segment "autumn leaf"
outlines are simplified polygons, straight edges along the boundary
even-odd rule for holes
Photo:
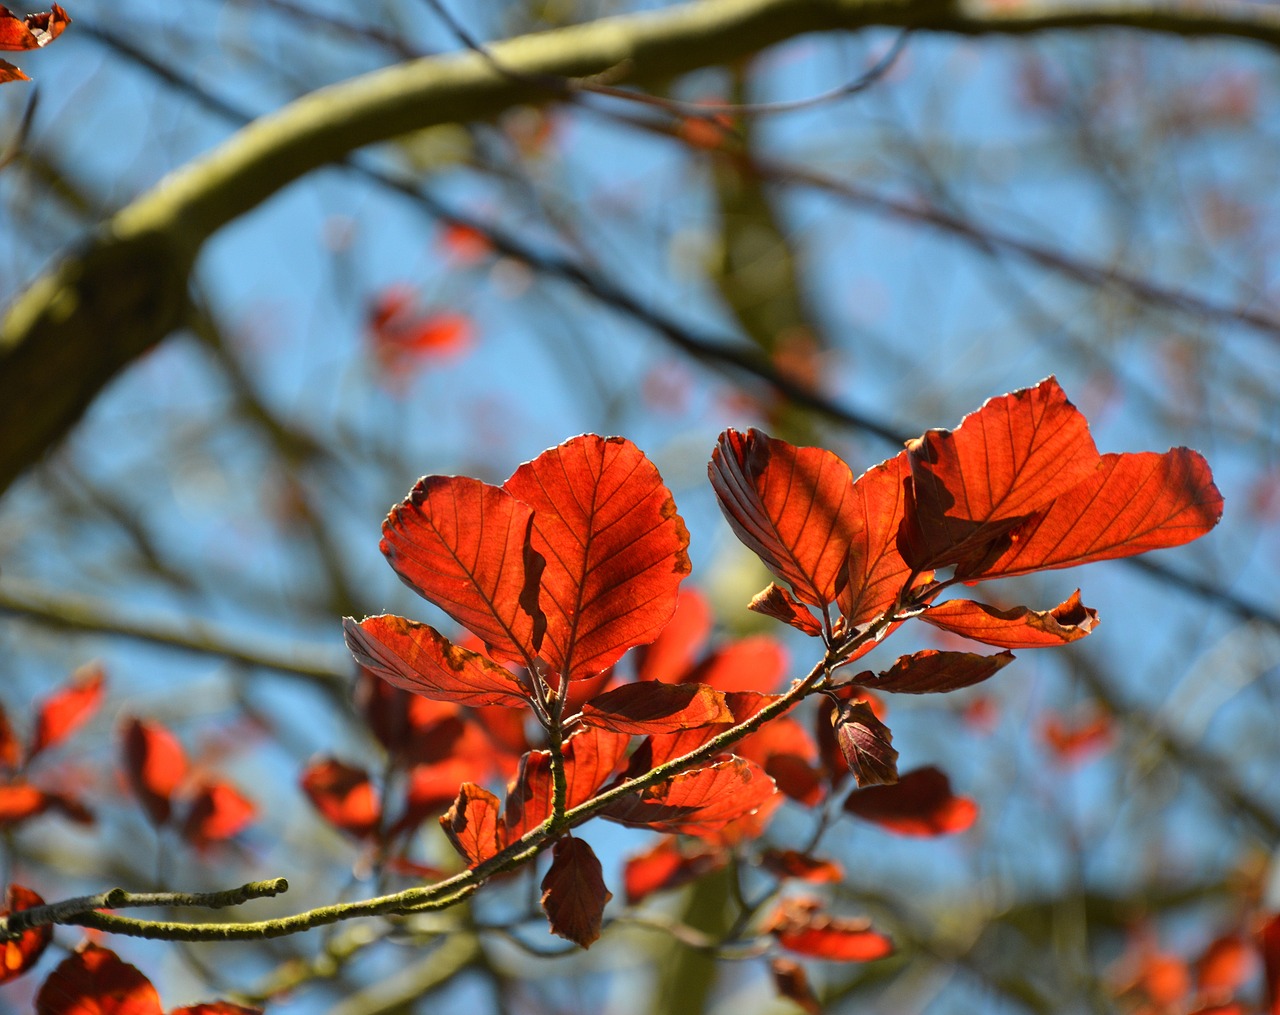
[[[256,806],[235,787],[225,782],[211,780],[198,784],[192,797],[189,809],[181,830],[182,837],[194,845],[203,846],[233,838],[251,824],[256,816]]]
[[[1222,517],[1223,501],[1203,456],[1186,448],[1175,448],[1166,453],[1106,454],[1087,479],[1064,493],[1011,532],[1009,547],[995,560],[960,576],[975,581],[1068,567],[1181,545],[1208,533]]]
[[[1256,938],[1264,969],[1266,1009],[1267,1015],[1280,1015],[1280,915],[1270,915],[1258,929]]]
[[[876,675],[866,672],[853,677],[849,683],[868,686],[879,692],[919,694],[949,692],[984,681],[1014,660],[1013,653],[1006,651],[992,655],[931,650],[924,650],[899,658],[889,670]]]
[[[46,749],[56,745],[70,736],[90,719],[100,706],[104,696],[105,673],[98,664],[89,664],[74,671],[68,684],[44,701],[37,711],[35,728],[27,755],[28,762]]]
[[[624,758],[631,738],[627,735],[588,726],[575,732],[564,741],[562,748],[566,786],[566,811],[585,802],[613,775]],[[507,842],[516,840],[551,816],[553,800],[553,781],[550,751],[530,751],[522,757],[516,776],[509,788],[504,813],[505,833]]]
[[[57,4],[52,4],[51,12],[34,14],[20,18],[5,7],[0,6],[0,50],[20,51],[41,48],[57,38],[71,21],[65,10]]]
[[[868,470],[853,483],[854,498],[863,521],[861,529],[851,537],[847,561],[847,577],[839,592],[838,605],[848,627],[856,628],[878,617],[894,604],[911,571],[898,548],[898,533],[902,525],[906,508],[906,487],[912,474],[908,453],[904,452]]]
[[[683,847],[678,839],[672,836],[660,839],[654,847],[642,854],[629,857],[624,864],[625,897],[628,905],[635,905],[654,892],[672,890],[693,882],[714,871],[723,868],[729,860],[725,850],[700,848],[691,850]]]
[[[794,953],[834,961],[871,961],[892,954],[894,947],[891,939],[871,929],[870,920],[831,916],[823,911],[820,903],[815,899],[791,898],[782,900],[764,928],[784,948]]]
[[[162,1015],[160,999],[153,985],[136,967],[124,962],[114,952],[87,941],[59,964],[45,981],[36,997],[36,1015]]]
[[[454,804],[440,819],[441,826],[454,847],[467,861],[469,867],[474,868],[500,851],[506,844],[500,804],[497,797],[483,788],[468,782],[461,786]]]
[[[634,653],[637,681],[657,680],[672,683],[679,682],[692,668],[696,657],[711,631],[714,622],[711,610],[704,597],[696,589],[686,586],[680,590],[674,615],[654,641],[636,648]]]
[[[15,938],[6,940],[0,946],[0,985],[20,976],[37,962],[52,938],[53,924],[47,924],[25,930]],[[5,907],[0,915],[7,916],[25,910],[45,905],[44,899],[35,892],[18,884],[10,883],[7,891]]]
[[[695,835],[720,828],[732,820],[750,814],[775,794],[774,782],[758,765],[738,757],[728,757],[702,768],[683,773],[614,802],[602,812],[605,817],[631,827],[647,827],[666,832],[681,832]]]
[[[898,781],[897,761],[900,753],[892,747],[892,734],[888,727],[881,722],[865,700],[841,701],[831,716],[837,742],[846,765],[860,787],[892,784]]]
[[[799,448],[753,429],[744,434],[732,429],[722,432],[707,470],[724,516],[740,540],[757,555],[772,573],[790,586],[798,600],[821,609],[835,601],[842,576],[847,570],[850,540],[864,526],[853,491],[853,478],[846,464],[831,452],[818,448]]]
[[[726,692],[725,702],[733,718],[731,722],[693,729],[685,729],[669,734],[653,734],[645,739],[632,757],[628,775],[636,775],[695,750],[734,725],[744,722],[777,697],[753,691]]]
[[[435,700],[470,705],[491,705],[522,706],[527,704],[527,695],[510,672],[479,654],[454,644],[430,626],[392,615],[382,615],[359,620],[344,618],[344,634],[348,648],[358,663],[394,686]]]
[[[582,708],[582,722],[618,733],[632,734],[669,733],[721,723],[732,723],[733,717],[722,692],[702,683],[669,684],[655,681],[648,681],[623,685],[596,697]]]
[[[600,862],[586,841],[566,835],[554,844],[552,864],[541,883],[541,904],[548,918],[552,933],[570,940],[585,949],[600,937],[604,907],[613,896],[605,886]]]
[[[969,798],[954,796],[946,774],[934,767],[924,767],[902,775],[896,784],[856,790],[847,797],[843,806],[845,811],[900,835],[924,837],[960,833],[971,827],[978,817],[978,805]]]
[[[1100,460],[1085,419],[1066,396],[1053,376],[1035,386],[992,399],[964,419],[955,431],[932,430],[907,444],[912,485],[897,546],[910,566],[922,570],[949,565],[974,565],[986,559],[993,544],[1026,518],[1092,475]]]
[[[358,838],[367,838],[377,829],[381,814],[381,808],[378,792],[364,769],[330,758],[313,760],[304,770],[300,782],[302,789],[318,812],[329,824]]]
[[[27,81],[32,80],[22,70],[11,63],[5,60],[0,59],[0,84],[6,83],[12,81]]]
[[[467,477],[431,476],[420,479],[404,502],[392,509],[383,525],[382,553],[404,582],[482,640],[496,660],[530,664],[538,651],[544,619],[536,605],[541,563],[526,554],[533,518],[532,509],[503,489]]]
[[[12,770],[17,769],[21,761],[22,747],[12,727],[6,711],[0,705],[0,766]]]
[[[806,806],[812,806],[820,801],[825,792],[818,765],[818,749],[805,728],[791,716],[779,716],[765,724],[739,742],[733,749],[736,754],[759,765],[774,781],[780,792]]]
[[[636,446],[623,438],[582,435],[549,450],[519,467],[503,489],[533,510],[533,547],[546,561],[541,577],[541,605],[546,617],[546,634],[540,653],[555,671],[573,681],[607,670],[629,648],[655,640],[676,609],[679,584],[690,571],[687,530],[658,471]]]
[[[1048,611],[1038,611],[1022,606],[1002,610],[986,604],[969,600],[952,600],[933,606],[920,615],[920,619],[942,629],[983,643],[1008,649],[1054,646],[1078,640],[1088,635],[1098,624],[1097,612],[1084,606],[1077,589],[1069,599]]]
[[[757,635],[734,640],[718,648],[686,675],[684,680],[704,684],[724,692],[751,692],[772,691],[785,678],[788,667],[788,657],[785,649],[776,639],[767,636]]]
[[[174,734],[159,723],[134,718],[127,722],[123,731],[124,770],[132,791],[139,801],[152,824],[158,826],[165,824],[170,818],[173,796],[186,777],[188,765],[186,754]]]
[[[840,865],[833,861],[822,859],[794,850],[768,849],[760,856],[760,863],[763,868],[778,877],[798,880],[816,884],[825,883],[837,883],[843,880],[844,872]]]
[[[469,317],[453,311],[423,308],[419,306],[415,289],[409,285],[397,284],[388,287],[378,294],[370,304],[367,319],[367,330],[373,353],[384,370],[394,372],[418,360],[438,360],[457,356],[469,350],[475,339],[475,326]]]
[[[776,993],[781,997],[789,1000],[808,1015],[822,1015],[822,1008],[810,984],[804,967],[790,959],[776,957],[770,960],[770,970]]]
[[[796,600],[785,588],[773,582],[766,589],[756,595],[748,604],[748,609],[781,621],[812,637],[820,637],[823,632],[822,624],[808,609]]]
[[[1075,765],[1107,750],[1114,740],[1116,731],[1115,723],[1110,714],[1096,707],[1089,707],[1067,716],[1054,712],[1048,713],[1042,720],[1040,727],[1041,739],[1061,765]]]

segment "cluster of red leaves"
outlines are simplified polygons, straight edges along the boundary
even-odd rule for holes
[[[388,287],[376,296],[369,308],[367,323],[367,332],[371,350],[381,373],[391,383],[423,362],[442,360],[461,355],[470,349],[474,341],[474,327],[470,318],[457,312],[424,309],[419,305],[416,291],[410,285],[397,284]]]
[[[33,14],[20,18],[5,7],[0,6],[0,51],[24,51],[43,47],[58,37],[71,21],[65,10],[54,3],[50,12]],[[22,70],[6,61],[0,59],[0,83],[18,80],[31,80]]]
[[[28,766],[46,751],[68,739],[88,721],[100,707],[104,695],[105,677],[101,667],[91,663],[73,673],[68,683],[37,706],[32,731],[25,750],[15,733],[4,710],[0,707],[0,779],[0,828],[14,826],[47,812],[57,812],[78,823],[87,824],[93,821],[92,813],[73,795],[61,790],[42,789],[27,780]],[[64,773],[57,781],[64,784],[76,781],[74,775]]]
[[[191,765],[181,744],[173,733],[158,722],[132,718],[125,723],[121,732],[122,764],[128,783],[150,822],[157,828],[176,827],[182,838],[192,846],[202,848],[233,838],[251,824],[256,814],[256,806],[231,783],[201,772]]]
[[[36,998],[35,1015],[165,1015],[158,993],[144,974],[109,950],[87,941],[57,966],[43,984]],[[261,1015],[262,1010],[222,1001],[173,1008],[168,1015]]]

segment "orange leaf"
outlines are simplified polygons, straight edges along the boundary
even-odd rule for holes
[[[628,735],[587,727],[573,733],[564,741],[563,754],[566,785],[566,810],[587,801],[614,773],[623,759],[631,739]],[[530,751],[522,758],[516,776],[508,790],[504,819],[507,842],[514,841],[541,823],[552,813],[553,785],[550,752],[545,751]]]
[[[660,831],[696,834],[715,831],[735,819],[749,814],[765,804],[776,792],[773,780],[758,766],[742,758],[728,757],[703,768],[679,774],[656,785],[618,800],[603,811],[603,816],[632,827],[649,827]]]
[[[1097,612],[1084,606],[1077,589],[1068,600],[1048,611],[1036,611],[1020,605],[1004,611],[980,602],[965,600],[952,600],[932,607],[920,615],[920,619],[945,630],[987,644],[1010,649],[1052,646],[1074,641],[1087,636],[1098,624]]]
[[[633,756],[629,774],[639,774],[698,748],[729,728],[748,719],[775,698],[759,692],[726,692],[725,701],[733,717],[732,722],[666,734],[649,735]]]
[[[36,963],[51,940],[53,928],[52,923],[24,930],[17,938],[6,940],[0,945],[0,983],[7,982],[20,976]],[[33,891],[22,886],[11,883],[8,888],[5,907],[1,915],[7,916],[17,912],[45,905],[43,898]]]
[[[455,759],[434,764],[416,766],[409,772],[408,783],[405,792],[405,808],[390,830],[389,836],[393,838],[407,831],[414,829],[429,817],[444,812],[455,800],[460,785],[470,776],[474,776],[479,766],[467,760]]]
[[[471,705],[489,705],[524,706],[527,699],[520,685],[509,671],[477,653],[457,646],[431,627],[392,615],[380,615],[357,622],[352,618],[344,618],[344,633],[347,645],[358,663],[396,687],[436,700]]]
[[[1256,957],[1252,948],[1240,933],[1231,933],[1217,938],[1207,947],[1196,964],[1197,980],[1200,996],[1226,1002],[1253,975],[1256,964]]]
[[[818,749],[804,727],[790,716],[780,716],[767,723],[738,743],[734,749],[736,754],[759,765],[775,782],[779,791],[806,806],[817,804],[824,794],[821,776],[816,766],[818,759]]]
[[[819,903],[812,899],[784,899],[765,927],[778,941],[781,946],[792,952],[822,959],[838,961],[871,961],[892,954],[894,947],[891,939],[872,930],[869,920],[833,916],[823,913]]]
[[[658,680],[670,683],[679,682],[693,666],[693,662],[711,630],[713,622],[711,611],[705,599],[696,589],[685,587],[680,591],[675,611],[671,619],[652,643],[638,647],[635,652],[637,681]]]
[[[24,18],[19,18],[5,7],[0,6],[0,50],[20,51],[43,47],[59,36],[71,20],[62,7],[53,3],[51,12],[28,15]]]
[[[754,597],[748,604],[748,609],[781,621],[813,637],[821,636],[823,631],[821,622],[806,608],[791,596],[785,588],[771,582],[768,587]]]
[[[171,815],[172,797],[187,775],[187,758],[182,746],[173,733],[160,724],[134,718],[127,723],[123,731],[124,769],[131,789],[142,805],[150,821],[157,826],[165,824]]]
[[[769,849],[761,856],[760,861],[764,868],[780,878],[791,878],[813,883],[837,883],[843,880],[844,872],[840,865],[832,861],[817,858],[795,850],[784,850]]]
[[[847,563],[848,581],[841,589],[838,599],[841,613],[850,627],[858,627],[879,616],[894,603],[911,570],[898,549],[897,537],[905,516],[906,504],[905,490],[912,474],[908,453],[904,452],[870,469],[854,482],[855,503],[864,522],[862,529],[851,538]]]
[[[937,768],[927,767],[914,770],[902,776],[896,784],[870,787],[852,792],[843,805],[845,811],[901,835],[925,837],[963,832],[973,825],[978,815],[978,806],[972,799],[953,795],[948,777]]]
[[[582,839],[567,836],[558,840],[553,847],[553,861],[541,884],[541,904],[548,917],[551,932],[587,948],[600,937],[604,907],[613,896],[605,886],[600,862],[589,845]]]
[[[43,984],[36,998],[36,1015],[162,1015],[160,999],[153,985],[137,968],[124,962],[115,953],[87,941],[57,966]]]
[[[953,564],[964,566],[985,558],[992,544],[1021,521],[1090,476],[1100,460],[1084,417],[1070,401],[1052,376],[1036,386],[991,399],[964,419],[956,431],[932,430],[907,445],[913,485],[898,546],[910,565],[922,570]]]
[[[671,684],[653,681],[624,685],[600,695],[584,705],[581,715],[584,723],[619,733],[632,734],[669,733],[721,723],[731,723],[733,719],[723,693],[705,684],[695,683]]]
[[[866,685],[879,692],[907,693],[915,694],[948,692],[984,681],[1014,660],[1013,653],[1006,651],[992,655],[931,650],[923,650],[913,654],[900,657],[890,669],[875,676],[869,673],[862,673],[852,679],[851,683]]]
[[[35,729],[27,757],[31,759],[44,750],[61,742],[71,735],[92,717],[101,704],[104,694],[105,673],[98,664],[89,664],[76,670],[67,685],[44,701],[37,712]]]
[[[1067,765],[1078,764],[1091,756],[1105,751],[1112,743],[1115,733],[1115,723],[1110,715],[1095,706],[1066,718],[1056,713],[1050,713],[1044,719],[1041,726],[1042,739],[1061,764]]]
[[[231,838],[243,831],[253,820],[256,815],[256,805],[229,783],[218,781],[209,781],[198,786],[181,831],[183,837],[189,842],[198,847]]]
[[[378,793],[364,769],[346,764],[332,757],[313,760],[303,772],[300,783],[303,790],[322,817],[330,824],[359,838],[367,838],[377,829],[381,811]]]
[[[774,689],[786,674],[788,663],[786,651],[780,643],[771,637],[758,635],[735,640],[722,646],[686,675],[685,680],[706,684],[723,692],[766,691]]]
[[[863,527],[849,468],[834,453],[818,448],[799,448],[753,429],[744,434],[731,429],[722,432],[707,470],[724,516],[740,540],[757,555],[771,572],[790,585],[798,600],[821,609],[836,600],[840,577],[846,571],[851,539]]]
[[[0,827],[18,823],[27,820],[44,812],[51,806],[52,800],[45,792],[25,782],[0,785]]]
[[[22,70],[9,62],[5,60],[0,60],[0,84],[12,81],[27,81],[32,80]]]
[[[421,478],[405,501],[391,510],[383,526],[382,552],[403,581],[481,639],[495,659],[529,664],[538,651],[543,620],[537,605],[541,562],[526,553],[532,522],[532,510],[503,489],[465,477],[434,476]]]
[[[633,906],[654,892],[675,889],[698,880],[707,874],[724,867],[729,855],[724,851],[703,849],[693,852],[685,851],[675,837],[665,837],[646,853],[628,858],[624,867],[625,898],[628,904]]]
[[[497,796],[472,783],[464,783],[460,788],[454,804],[440,819],[441,826],[454,847],[467,861],[472,869],[497,853],[507,844],[500,816],[500,806]]]
[[[628,648],[654,641],[675,612],[680,581],[690,572],[687,531],[657,470],[634,444],[622,438],[585,435],[571,439],[519,467],[503,488],[533,510],[533,547],[545,558],[541,602],[548,628],[540,651],[552,668],[572,681],[607,670]]]
[[[963,577],[978,580],[1024,574],[1039,570],[1069,567],[1184,544],[1209,532],[1222,517],[1223,501],[1203,456],[1183,447],[1164,453],[1106,454],[1090,476],[1011,532],[1012,545],[996,560]]]

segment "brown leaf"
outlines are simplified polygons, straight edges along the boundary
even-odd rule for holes
[[[733,715],[726,703],[724,694],[705,684],[695,683],[671,684],[654,681],[647,681],[624,685],[599,695],[583,706],[582,715],[584,723],[619,733],[634,734],[667,733],[733,721]]]
[[[861,699],[850,702],[841,702],[831,718],[836,734],[837,742],[847,766],[860,787],[892,784],[898,781],[897,761],[899,754],[892,746],[892,732],[877,717],[869,704]]]
[[[687,530],[656,468],[635,445],[623,438],[583,435],[572,439],[520,466],[503,488],[534,511],[532,545],[545,559],[541,601],[548,625],[540,653],[556,671],[574,681],[608,669],[628,648],[654,641],[675,612],[680,581],[690,573]]]
[[[797,629],[810,636],[819,637],[823,632],[822,624],[809,610],[792,597],[785,588],[771,582],[768,587],[754,597],[748,604],[748,609],[781,621]]]
[[[567,836],[557,841],[553,848],[553,861],[541,884],[541,904],[548,917],[552,933],[570,940],[586,949],[600,937],[604,908],[613,895],[605,887],[600,861],[585,840]]]
[[[900,835],[926,837],[963,832],[973,825],[978,815],[977,803],[968,798],[954,796],[946,774],[933,766],[914,770],[900,777],[896,784],[856,790],[847,797],[843,806],[845,811]]]
[[[656,785],[617,800],[603,811],[603,816],[632,827],[648,827],[661,831],[694,834],[717,830],[735,819],[753,813],[776,793],[774,781],[758,766],[742,758],[728,757],[702,768],[679,774]]]
[[[927,693],[942,693],[966,687],[984,681],[1014,660],[1013,653],[1006,651],[992,655],[931,650],[924,650],[900,657],[891,668],[874,678],[868,673],[860,674],[851,681],[857,684],[864,684],[879,692],[920,694]]]
[[[6,60],[0,60],[0,84],[6,83],[12,81],[27,81],[32,80],[22,70]]]
[[[799,448],[751,428],[744,434],[732,429],[722,432],[707,471],[724,516],[740,540],[757,555],[771,572],[790,585],[799,601],[821,608],[836,600],[840,575],[846,572],[850,541],[863,525],[853,493],[853,478],[846,464],[834,454],[821,448]]]
[[[381,615],[357,622],[352,618],[344,618],[344,634],[347,645],[358,663],[394,686],[435,700],[475,706],[496,704],[517,707],[527,705],[527,697],[511,672],[475,652],[457,646],[431,627],[393,615]]]
[[[64,9],[57,4],[53,4],[50,12],[33,14],[20,18],[4,7],[0,5],[0,50],[20,51],[43,47],[59,36],[71,20]]]
[[[1022,605],[1004,610],[972,600],[953,600],[936,605],[925,611],[919,618],[937,627],[982,643],[1008,649],[1054,646],[1074,641],[1087,636],[1098,624],[1097,612],[1084,606],[1077,589],[1069,599],[1048,611],[1036,611]]]
[[[770,968],[776,991],[779,996],[791,1001],[809,1015],[822,1015],[822,1008],[810,985],[804,967],[790,959],[776,957],[770,960]]]

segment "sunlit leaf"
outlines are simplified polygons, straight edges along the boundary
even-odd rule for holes
[[[600,862],[587,842],[567,835],[554,844],[552,864],[541,883],[541,904],[548,918],[552,933],[571,941],[586,949],[600,936],[604,907],[613,896],[605,886]]]
[[[1213,940],[1202,954],[1196,964],[1196,978],[1199,995],[1203,998],[1210,998],[1222,1001],[1230,999],[1241,986],[1251,979],[1257,966],[1257,956],[1249,943],[1240,933],[1229,933]]]
[[[344,618],[344,634],[347,645],[358,663],[396,687],[436,700],[469,705],[525,706],[528,698],[514,676],[506,669],[481,655],[454,644],[430,626],[393,615],[380,615],[358,622],[351,618]]]
[[[377,829],[381,814],[381,806],[377,790],[365,770],[331,758],[321,758],[311,762],[303,772],[300,783],[303,790],[321,816],[331,825],[358,838],[367,838]]]
[[[851,538],[847,562],[847,580],[841,587],[838,598],[840,611],[849,627],[858,627],[879,616],[895,602],[911,571],[898,548],[898,535],[906,510],[906,487],[912,471],[906,451],[872,468],[856,479],[853,486],[855,502],[864,524]]]
[[[536,655],[542,620],[534,609],[539,575],[528,567],[525,550],[532,523],[532,510],[503,489],[467,477],[431,476],[420,479],[404,502],[393,508],[383,526],[382,552],[403,581],[481,639],[497,660],[527,663]]]
[[[753,429],[743,433],[731,429],[722,432],[707,470],[724,516],[740,540],[757,555],[771,572],[787,583],[800,601],[821,608],[835,601],[840,577],[846,570],[851,538],[863,527],[849,468],[835,454],[820,448],[799,448]]]
[[[1048,611],[1036,611],[1022,605],[1003,610],[983,603],[969,600],[951,600],[932,607],[920,615],[920,619],[942,629],[983,643],[1008,649],[1056,646],[1086,637],[1098,624],[1097,612],[1084,606],[1078,589],[1069,599]]]
[[[871,787],[851,792],[843,805],[845,811],[900,835],[924,837],[960,833],[971,827],[978,817],[978,806],[972,799],[953,795],[948,777],[937,768],[927,767],[914,770],[900,777],[897,784]]]
[[[181,831],[184,838],[193,845],[202,846],[232,838],[245,829],[256,817],[256,805],[235,787],[226,782],[210,780],[197,786]]]
[[[748,719],[776,697],[758,692],[726,692],[725,701],[733,718],[732,722],[693,729],[686,729],[670,734],[655,734],[647,737],[633,756],[629,774],[638,774],[699,748],[719,734]]]
[[[818,749],[806,729],[791,716],[784,715],[771,720],[736,744],[733,749],[734,753],[759,765],[774,781],[779,791],[808,807],[818,803],[824,795],[824,787],[818,767]]]
[[[187,777],[188,765],[186,754],[174,734],[159,723],[133,718],[123,728],[123,748],[125,773],[132,791],[142,805],[150,821],[157,826],[165,824],[171,815],[173,795]]]
[[[813,637],[820,637],[823,632],[822,624],[804,605],[795,600],[787,589],[773,582],[766,589],[756,595],[748,604],[748,609],[781,621]]]
[[[68,684],[44,701],[37,710],[35,727],[28,753],[28,761],[44,750],[65,740],[89,720],[101,705],[105,692],[104,686],[105,676],[103,669],[98,664],[88,664],[73,673]]]
[[[708,685],[722,692],[768,692],[774,690],[786,675],[789,663],[785,648],[775,639],[767,636],[757,635],[734,640],[720,647],[689,673],[685,679]]]
[[[52,938],[52,923],[24,930],[18,937],[0,942],[0,983],[5,983],[20,976],[37,962]],[[5,907],[1,915],[5,916],[36,907],[45,905],[43,898],[33,891],[15,883],[10,883],[7,891]]]
[[[725,866],[729,856],[724,850],[700,848],[693,850],[685,849],[676,837],[665,837],[645,853],[629,857],[624,864],[625,899],[632,906],[655,892],[675,889],[698,880],[708,874]]]
[[[114,953],[95,944],[86,942],[59,964],[44,982],[36,998],[36,1015],[162,1015],[160,999],[153,985],[136,967],[124,962]]]
[[[1007,651],[991,655],[973,653],[930,650],[923,650],[899,658],[890,669],[879,674],[863,673],[852,678],[851,683],[865,685],[879,692],[919,694],[948,692],[984,681],[1014,660],[1013,654]]]
[[[0,84],[6,83],[12,81],[28,81],[32,79],[19,68],[6,60],[0,60]]]
[[[728,757],[703,768],[680,774],[639,792],[622,798],[604,809],[603,816],[633,827],[647,827],[661,831],[694,834],[718,829],[734,819],[752,813],[776,793],[773,781],[759,766],[742,758]]]
[[[782,900],[764,928],[774,936],[781,946],[791,952],[817,958],[835,961],[871,961],[892,954],[894,947],[891,939],[871,929],[870,920],[832,916],[822,911],[820,903],[812,899],[791,898]]]
[[[582,716],[585,723],[619,733],[632,734],[669,733],[721,723],[730,723],[734,720],[723,693],[705,684],[696,683],[670,684],[654,681],[647,681],[623,685],[596,697],[582,708]]]
[[[780,878],[788,878],[813,883],[837,883],[843,880],[844,874],[843,868],[833,861],[814,857],[796,850],[786,850],[770,849],[760,856],[761,867]]]
[[[637,681],[658,680],[670,683],[679,682],[692,668],[696,657],[711,631],[713,623],[711,610],[704,597],[694,588],[685,586],[680,591],[675,612],[671,619],[652,643],[637,647],[634,653]]]
[[[467,861],[469,867],[475,867],[502,850],[506,843],[498,798],[483,788],[471,783],[464,783],[460,788],[454,804],[440,819],[441,826],[454,847]]]
[[[549,450],[517,469],[503,488],[534,510],[533,545],[546,562],[541,579],[541,604],[548,625],[540,653],[555,670],[572,680],[590,677],[614,664],[628,648],[654,641],[675,612],[679,584],[690,571],[687,530],[658,471],[636,446],[623,438],[582,435]]]
[[[566,738],[562,748],[566,783],[566,810],[585,802],[615,773],[624,757],[631,738],[627,735],[587,726]],[[530,751],[522,758],[515,778],[508,791],[504,815],[507,842],[514,841],[543,822],[551,814],[553,802],[553,782],[550,751]]]
[[[897,761],[900,753],[892,747],[892,732],[879,719],[866,701],[855,700],[841,703],[831,717],[838,745],[846,765],[860,787],[894,784],[898,781]]]
[[[50,12],[33,14],[20,18],[4,7],[0,5],[0,50],[20,51],[43,47],[59,36],[71,20],[64,9],[56,4],[52,4]]]
[[[51,799],[44,791],[26,782],[16,782],[7,784],[0,784],[0,827],[15,824],[29,819],[42,813],[50,807]]]

